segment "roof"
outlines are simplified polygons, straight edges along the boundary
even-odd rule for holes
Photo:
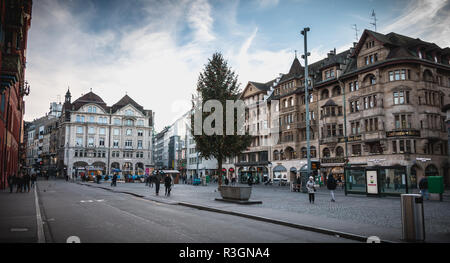
[[[106,112],[109,109],[106,104],[101,97],[91,91],[90,92],[82,96],[76,100],[72,103],[72,108],[73,110],[77,110],[83,106],[83,105],[91,103],[94,103],[98,105],[104,109]],[[66,107],[67,106],[63,107],[66,108]]]
[[[335,106],[339,106],[331,99],[330,99],[321,107]]]
[[[112,111],[112,113],[114,113],[118,110],[130,104],[134,107],[140,111],[144,114],[145,114],[144,109],[141,105],[136,102],[130,97],[127,95],[126,95],[123,97],[116,103],[111,107]]]

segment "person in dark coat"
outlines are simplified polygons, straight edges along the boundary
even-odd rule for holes
[[[160,184],[161,176],[159,171],[157,171],[157,172],[154,179],[155,179],[155,192],[158,197],[159,194]]]
[[[421,194],[424,199],[429,200],[428,191],[428,181],[427,177],[423,177],[419,182],[419,186],[420,192]]]
[[[331,197],[331,202],[335,202],[334,190],[335,190],[337,186],[337,182],[336,180],[331,173],[330,173],[327,180],[327,187],[330,191]]]
[[[248,181],[247,182],[249,186],[252,186],[253,182],[253,179],[251,175],[248,177]]]
[[[31,176],[31,187],[33,188],[34,187],[37,180],[37,176],[36,173],[33,173]]]
[[[112,178],[111,185],[112,186],[117,186],[117,183],[116,185],[117,181],[117,175],[118,174],[114,173]]]
[[[155,180],[155,176],[153,175],[149,175],[148,180],[148,186],[151,188],[153,188],[153,185]]]
[[[229,184],[229,180],[228,177],[225,177],[225,185],[228,185]]]
[[[167,174],[164,179],[165,187],[165,194],[166,196],[170,196],[171,187],[172,183],[172,179],[170,175],[168,174]]]
[[[10,174],[7,178],[7,181],[10,189],[10,193],[14,192],[13,191],[13,188],[15,184],[16,179],[15,176]]]
[[[28,172],[24,174],[23,180],[24,188],[24,193],[25,191],[30,192],[30,188],[31,178]]]
[[[20,174],[16,177],[16,183],[15,183],[17,187],[16,189],[16,193],[20,192],[18,191],[22,192],[23,190],[23,176],[24,175]]]

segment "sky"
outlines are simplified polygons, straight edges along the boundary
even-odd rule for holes
[[[171,124],[191,107],[191,96],[195,91],[199,75],[214,52],[221,52],[231,68],[235,70],[242,90],[249,81],[267,82],[288,71],[297,51],[299,56],[304,53],[303,37],[299,32],[305,27],[311,27],[308,36],[309,63],[323,59],[329,51],[335,49],[339,52],[349,49],[366,28],[374,31],[371,14],[375,10],[377,21],[377,31],[385,34],[393,32],[435,43],[441,47],[450,47],[450,0],[322,0],[224,0],[220,1],[192,0],[33,0],[32,22],[28,37],[26,78],[31,87],[30,95],[26,99],[25,120],[29,121],[42,116],[49,111],[50,103],[62,101],[69,87],[73,101],[92,90],[110,106],[127,94],[145,108],[155,112],[155,130],[159,131]],[[358,32],[352,27],[357,24]]]

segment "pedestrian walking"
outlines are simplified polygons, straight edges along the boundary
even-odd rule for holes
[[[233,174],[231,181],[231,185],[234,186],[236,183],[236,178]]]
[[[161,176],[160,178],[160,173],[158,170],[157,172],[154,179],[155,179],[155,191],[157,197],[159,194],[160,184]]]
[[[37,176],[36,173],[33,173],[31,176],[31,186],[33,189],[37,180]]]
[[[117,181],[117,175],[118,174],[114,173],[111,181],[111,186],[118,186],[116,185]]]
[[[172,179],[170,175],[168,174],[167,174],[164,179],[165,187],[165,196],[170,196],[171,187],[172,183]]]
[[[153,185],[155,180],[155,176],[154,175],[150,175],[149,178],[149,187],[152,188],[153,188]]]
[[[391,188],[389,187],[390,183],[390,177],[387,177],[386,180],[387,189]]]
[[[228,185],[229,184],[229,180],[227,176],[225,179],[225,185]]]
[[[16,179],[15,176],[10,174],[9,176],[8,174],[7,181],[10,189],[10,193],[14,192],[13,191],[13,188],[15,184]]]
[[[310,203],[314,203],[315,199],[315,190],[316,192],[315,186],[314,179],[311,175],[309,178],[309,180],[306,185],[306,187],[308,191],[309,197],[309,201]]]
[[[335,202],[335,198],[334,191],[335,190],[337,186],[337,182],[336,180],[331,173],[330,173],[327,180],[327,187],[330,191],[331,197],[331,202]]]
[[[27,171],[24,175],[23,179],[24,187],[24,192],[27,191],[25,192],[30,192],[30,188],[31,178],[28,172]]]
[[[16,189],[16,193],[20,192],[18,191],[22,192],[23,190],[23,176],[24,175],[20,174],[16,177],[16,184],[17,188]]]
[[[429,200],[428,191],[428,181],[427,177],[423,177],[419,182],[419,186],[420,192],[421,194],[424,199]]]
[[[394,190],[400,189],[399,188],[399,178],[400,177],[396,176],[394,178]]]

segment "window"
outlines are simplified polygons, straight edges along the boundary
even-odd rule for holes
[[[126,122],[126,126],[133,126],[134,124],[133,120],[127,119]]]
[[[85,121],[85,117],[83,116],[77,115],[76,118],[76,122],[84,123]]]
[[[125,143],[125,147],[127,148],[131,148],[132,146],[132,140],[126,140]]]
[[[119,118],[115,118],[114,120],[114,124],[117,125],[121,125],[121,120]]]
[[[99,146],[105,146],[105,138],[104,137],[100,137],[99,140]]]
[[[132,129],[127,129],[126,132],[127,137],[128,136],[132,136]]]
[[[88,133],[91,134],[95,134],[95,128],[93,127],[89,127],[88,129]]]
[[[88,145],[89,147],[93,147],[94,145],[94,138],[93,137],[89,137],[88,140]]]
[[[142,140],[138,140],[137,143],[137,147],[140,149],[142,149],[143,145],[143,141]]]
[[[76,146],[82,146],[83,144],[82,145],[83,138],[81,137],[76,137]]]
[[[119,146],[119,140],[115,139],[114,141],[113,139],[113,146],[114,148],[118,148]]]
[[[116,127],[113,131],[113,135],[117,136],[120,135],[120,130],[117,128]]]
[[[106,133],[106,129],[104,128],[99,128],[99,134],[101,135],[105,135]]]
[[[80,126],[76,127],[76,133],[79,134],[83,134],[83,127],[78,127]]]
[[[134,111],[129,109],[125,111],[125,115],[129,116],[133,116],[134,115]]]
[[[143,132],[144,134],[143,130],[138,130],[137,132],[138,136],[143,136]]]
[[[144,126],[144,120],[138,120],[137,123],[138,126]]]
[[[361,144],[354,144],[356,145],[352,145],[352,153],[355,157],[356,154],[356,156],[360,156],[362,153],[361,148]]]
[[[90,116],[89,118],[89,122],[92,123],[96,122],[95,121],[95,117],[94,116]]]

